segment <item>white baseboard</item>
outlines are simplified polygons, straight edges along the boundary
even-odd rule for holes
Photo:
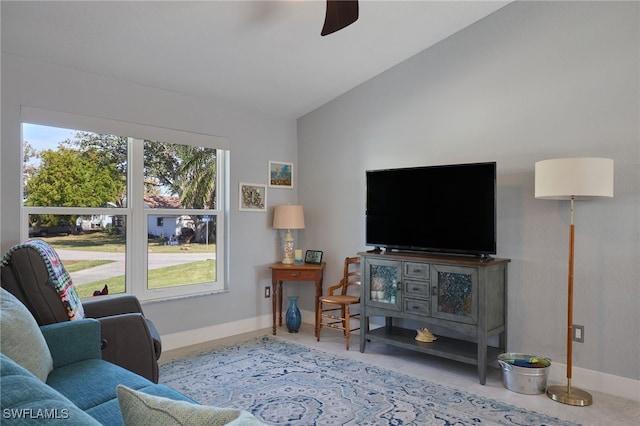
[[[587,391],[595,391],[640,402],[640,381],[632,379],[577,367],[573,366],[571,374],[572,378],[571,383],[572,386]],[[547,380],[548,384],[567,384],[566,364],[552,362]]]
[[[272,327],[272,314],[262,315],[262,316],[175,333],[161,335],[163,350],[170,350],[198,344],[217,339],[224,338],[265,328]],[[595,391],[640,402],[640,381],[623,377],[581,368],[572,367],[572,386],[589,391]],[[548,384],[563,384],[567,382],[566,375],[566,364],[553,362],[548,377]],[[314,311],[302,311],[302,319],[312,319],[304,322],[314,324]]]
[[[272,326],[272,314],[221,324],[180,332],[163,335],[161,335],[163,351],[168,350],[176,349],[232,336],[270,327]],[[307,314],[313,317],[313,313]]]

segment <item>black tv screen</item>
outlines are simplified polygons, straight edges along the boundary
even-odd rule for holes
[[[496,253],[496,162],[375,170],[366,171],[366,245],[387,249],[434,252],[483,256]]]

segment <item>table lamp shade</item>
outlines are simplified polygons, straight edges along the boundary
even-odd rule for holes
[[[577,200],[595,197],[613,197],[614,160],[605,158],[583,157],[581,158],[564,158],[539,161],[535,163],[535,198],[562,200],[567,200],[573,198]]]
[[[304,217],[303,206],[299,205],[277,205],[274,210],[273,229],[305,229],[305,224]]]

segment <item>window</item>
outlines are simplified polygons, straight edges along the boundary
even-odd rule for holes
[[[22,226],[25,236],[45,239],[56,249],[69,272],[81,297],[105,294],[131,293],[143,300],[169,298],[225,290],[225,175],[228,158],[224,139],[137,125],[134,132],[138,135],[147,129],[152,136],[163,136],[171,139],[143,139],[115,131],[132,130],[105,120],[91,119],[97,122],[88,125],[74,115],[63,114],[72,124],[81,123],[85,128],[35,124],[23,115],[23,148],[24,152]],[[92,124],[101,131],[111,127],[115,130],[98,134]]]

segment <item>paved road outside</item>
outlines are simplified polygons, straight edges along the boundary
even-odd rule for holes
[[[80,285],[111,277],[124,275],[125,271],[125,253],[119,253],[97,252],[91,251],[69,250],[56,249],[63,263],[67,260],[92,260],[101,259],[114,260],[114,262],[92,268],[70,273],[74,285]],[[215,253],[148,253],[148,265],[149,269],[155,269],[187,263],[215,258]]]

